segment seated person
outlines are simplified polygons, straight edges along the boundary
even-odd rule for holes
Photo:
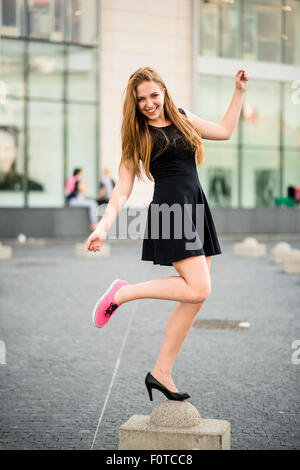
[[[109,198],[107,196],[107,190],[106,185],[102,182],[100,182],[99,187],[98,195],[98,199],[96,200],[98,204],[99,205],[103,204],[107,204],[109,202]]]
[[[88,207],[89,209],[90,226],[91,230],[95,230],[97,226],[97,203],[92,199],[87,198],[83,195],[86,191],[86,187],[82,184],[81,180],[83,176],[83,170],[80,168],[76,168],[73,173],[73,176],[69,177],[66,183],[65,190],[66,197],[66,201],[69,206]]]

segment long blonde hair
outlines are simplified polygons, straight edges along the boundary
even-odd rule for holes
[[[148,126],[147,118],[139,111],[137,101],[137,88],[140,83],[147,81],[154,81],[161,89],[165,88],[164,107],[165,118],[175,125],[180,132],[184,135],[190,146],[196,153],[196,164],[201,166],[204,162],[204,148],[199,130],[194,127],[185,115],[181,114],[173,101],[161,76],[152,67],[144,67],[139,69],[130,76],[126,89],[123,105],[123,118],[121,130],[122,146],[122,156],[119,169],[124,162],[125,166],[127,160],[133,160],[137,178],[140,179],[142,173],[140,163],[142,162],[146,176],[153,182],[153,179],[149,169],[152,144],[152,138]]]

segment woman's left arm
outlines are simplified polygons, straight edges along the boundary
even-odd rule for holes
[[[202,139],[215,140],[226,140],[230,139],[238,122],[242,105],[244,94],[247,88],[247,84],[249,77],[245,70],[241,69],[236,73],[235,80],[235,90],[229,107],[220,124],[216,124],[212,122],[201,119],[194,114],[187,111],[186,112],[188,118],[191,122],[201,133]]]

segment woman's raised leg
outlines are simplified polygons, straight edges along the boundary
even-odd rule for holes
[[[173,263],[176,270],[180,273],[184,273],[186,275],[172,276],[151,280],[135,284],[129,284],[120,288],[116,293],[114,297],[115,301],[118,305],[140,298],[153,298],[198,304],[204,301],[210,293],[211,287],[211,283],[205,255],[199,255],[190,257]]]

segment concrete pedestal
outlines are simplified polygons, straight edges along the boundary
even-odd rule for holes
[[[197,410],[190,402],[182,401],[169,400],[159,404],[153,411],[151,415],[134,415],[125,423],[119,428],[118,441],[118,450],[230,450],[230,424],[228,421],[211,419],[202,419]]]

